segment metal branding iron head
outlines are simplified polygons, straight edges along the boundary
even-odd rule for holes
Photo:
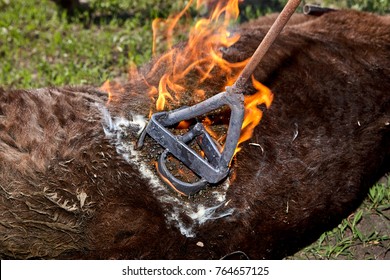
[[[225,92],[222,92],[191,107],[184,107],[168,112],[159,112],[152,115],[148,124],[138,140],[137,147],[142,148],[146,134],[147,134],[160,144],[165,150],[160,157],[157,166],[160,175],[173,189],[184,195],[191,195],[196,193],[205,187],[208,183],[213,184],[217,184],[227,177],[229,172],[230,164],[238,144],[239,139],[244,116],[244,101],[243,88],[262,58],[285,25],[300,3],[300,0],[290,0],[286,5],[266,35],[232,87],[227,87]],[[169,131],[168,127],[178,123],[181,121],[193,119],[226,105],[230,107],[231,113],[225,144],[222,152],[214,140],[207,132],[202,123],[196,123],[188,132],[183,135],[175,135]],[[169,153],[185,165],[201,179],[193,183],[183,182],[171,174],[165,164],[166,158]],[[204,153],[204,157],[202,157],[192,149],[189,143],[195,140]]]
[[[159,143],[165,150],[161,156],[158,165],[159,172],[163,177],[175,190],[186,195],[190,195],[195,193],[206,186],[207,183],[215,184],[221,181],[228,175],[230,162],[234,154],[239,139],[244,113],[244,102],[243,95],[230,92],[223,92],[191,107],[180,108],[174,111],[168,112],[161,112],[153,114],[148,124],[140,137],[138,144],[139,147],[143,145],[144,138],[147,134]],[[231,116],[225,144],[222,152],[218,146],[207,132],[202,123],[196,123],[186,134],[177,136],[172,133],[166,128],[183,120],[189,120],[224,106],[227,105],[231,108]],[[202,179],[194,183],[186,183],[174,177],[168,170],[165,165],[165,160],[169,152]],[[204,153],[204,158],[194,151],[188,144],[193,140],[197,141],[199,146]]]

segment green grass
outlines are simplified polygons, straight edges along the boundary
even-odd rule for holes
[[[90,0],[92,10],[88,13],[82,12],[70,17],[50,0],[0,0],[0,86],[11,88],[34,88],[51,86],[92,84],[99,86],[106,80],[126,75],[130,63],[141,65],[150,60],[152,41],[151,21],[157,16],[165,16],[183,7],[185,1],[129,0]],[[313,244],[290,258],[296,259],[350,259],[381,258],[383,252],[389,251],[390,187],[390,181],[372,187],[367,198],[361,207],[332,231],[325,233]],[[319,2],[345,7],[354,7],[360,9],[375,9],[381,13],[387,12],[390,6],[388,0],[366,1],[362,0],[352,1],[324,1]],[[271,9],[256,10],[245,8],[245,17],[252,18],[263,14]],[[267,1],[276,5],[283,1]],[[116,16],[127,12],[127,17]]]
[[[39,1],[8,1],[0,0],[0,85],[15,88],[22,88],[41,87],[50,85],[81,84],[100,84],[108,78],[120,76],[127,71],[129,63],[141,64],[150,59],[151,51],[151,18],[145,18],[141,12],[137,13],[126,20],[121,20],[114,17],[109,21],[96,24],[91,24],[82,16],[69,19],[64,11],[59,10],[53,2],[45,0]]]
[[[387,181],[374,185],[370,190],[367,198],[357,211],[344,220],[334,229],[321,235],[319,239],[311,245],[294,255],[289,259],[378,259],[389,258],[390,244],[390,178]]]

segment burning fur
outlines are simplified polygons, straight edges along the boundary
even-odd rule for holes
[[[153,89],[159,89],[166,60],[147,64],[124,85],[99,88],[81,87],[48,88],[33,90],[0,90],[0,257],[7,258],[219,259],[233,252],[242,251],[252,259],[281,258],[293,253],[318,238],[321,233],[335,226],[361,203],[369,187],[390,170],[390,22],[389,18],[353,11],[334,11],[318,17],[295,15],[255,71],[254,77],[273,92],[272,106],[264,106],[263,119],[255,128],[249,141],[243,142],[231,165],[232,169],[228,179],[193,196],[183,197],[167,187],[157,174],[153,163],[162,149],[149,138],[141,151],[134,148],[148,117]],[[239,26],[240,38],[221,50],[224,59],[232,65],[250,58],[269,28],[275,16],[270,16]],[[189,83],[193,90],[212,95],[222,91],[229,77],[225,74]],[[214,112],[213,125],[225,125],[226,110]],[[175,106],[192,104],[197,101],[182,97]],[[254,85],[247,85],[246,96],[257,94]]]

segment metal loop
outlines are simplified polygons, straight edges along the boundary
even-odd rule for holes
[[[170,173],[165,164],[166,158],[170,150],[166,149],[161,155],[158,162],[157,167],[160,175],[163,179],[171,188],[180,193],[184,195],[189,196],[194,194],[198,192],[202,189],[206,187],[207,183],[206,179],[201,179],[198,181],[194,183],[189,183],[182,181],[178,179]]]

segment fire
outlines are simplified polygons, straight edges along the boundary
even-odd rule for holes
[[[217,75],[226,79],[225,87],[233,84],[241,71],[249,60],[233,63],[225,60],[221,49],[230,47],[240,39],[239,34],[232,33],[229,29],[231,22],[237,20],[239,13],[238,5],[240,0],[219,0],[210,14],[209,18],[202,18],[193,25],[189,31],[187,44],[183,47],[174,47],[174,32],[176,28],[181,32],[179,24],[180,20],[192,6],[195,0],[190,0],[184,9],[176,15],[170,16],[167,20],[157,19],[153,22],[153,54],[157,53],[157,46],[161,46],[160,38],[164,39],[168,50],[156,63],[154,68],[158,69],[162,65],[166,70],[159,82],[158,87],[150,85],[149,94],[155,102],[157,111],[169,110],[178,105],[183,94],[190,89],[185,85],[195,74],[198,79],[197,83],[201,84],[205,81],[212,79]],[[262,112],[257,106],[264,103],[268,108],[272,101],[272,94],[270,90],[252,77],[252,85],[258,91],[252,95],[245,95],[245,115],[239,144],[252,137],[253,130],[261,120]],[[203,89],[194,89],[191,94],[192,102],[199,102],[207,98]],[[204,124],[211,136],[216,137],[215,133],[211,130],[211,123],[207,118]],[[197,0],[196,6],[198,10],[203,5],[208,4],[209,0]],[[241,149],[237,148],[236,153]]]
[[[257,106],[261,104],[265,104],[268,109],[271,104],[273,99],[273,95],[271,91],[265,86],[259,82],[252,76],[252,83],[254,87],[257,91],[254,95],[248,95],[244,97],[245,111],[244,120],[242,125],[240,138],[238,144],[239,144],[248,140],[252,137],[253,132],[254,128],[258,125],[262,117],[262,112]],[[240,151],[240,147],[237,147],[235,154]]]
[[[152,87],[149,92],[151,98],[157,93],[156,108],[159,111],[170,109],[172,104],[178,104],[181,97],[186,88],[186,84],[189,74],[197,73],[200,83],[213,77],[212,71],[218,67],[220,75],[226,76],[227,80],[233,80],[233,70],[243,68],[246,62],[230,63],[222,58],[222,47],[229,47],[239,40],[239,35],[231,33],[228,28],[232,20],[237,20],[239,13],[238,4],[238,0],[231,0],[224,6],[220,3],[218,3],[208,19],[203,18],[197,21],[189,31],[188,42],[184,48],[172,48],[173,44],[173,31],[177,26],[180,19],[191,6],[195,0],[190,0],[184,9],[177,15],[172,16],[165,20],[157,19],[152,23],[153,31],[153,51],[155,54],[157,43],[159,38],[165,38],[168,52],[160,58],[156,65],[167,65],[167,70],[160,80],[158,88]],[[193,93],[194,98],[198,101],[204,99],[204,94],[198,90]],[[198,0],[197,7],[199,7],[207,1],[204,0]],[[161,32],[161,26],[166,27]]]
[[[112,93],[110,85],[110,80],[106,80],[108,81],[105,81],[103,85],[99,88],[103,91],[107,92],[108,94],[107,103],[109,103],[111,101],[112,97]]]
[[[125,90],[122,86],[122,85],[114,81],[112,81],[108,80],[104,82],[104,84],[99,88],[103,91],[107,92],[108,94],[107,100],[107,104],[111,102],[112,101],[114,97],[114,93],[119,93],[123,94]]]

